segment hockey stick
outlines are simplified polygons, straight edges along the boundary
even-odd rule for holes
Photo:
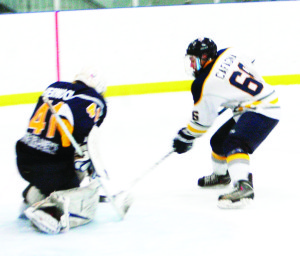
[[[121,219],[123,219],[128,210],[131,205],[129,198],[129,194],[127,194],[125,198],[123,195],[119,196],[112,196],[107,188],[108,186],[101,177],[100,175],[96,174],[97,181],[99,182],[106,194],[106,196]],[[48,97],[43,97],[43,101],[49,106],[50,110],[55,117],[57,121],[71,142],[77,153],[81,156],[83,156],[83,153],[79,145],[76,141],[63,122],[61,118],[57,113],[53,107],[52,103],[51,102]],[[97,172],[96,171],[92,163],[91,162],[93,170],[93,171]]]
[[[57,121],[63,130],[66,134],[68,138],[72,144],[76,151],[80,156],[83,156],[83,153],[80,147],[71,134],[66,126],[63,122],[59,115],[56,112],[52,104],[48,98],[44,96],[43,99],[44,102],[49,106],[50,110],[55,117]]]
[[[227,107],[223,107],[218,113],[218,115],[220,115],[224,113],[228,108]]]
[[[141,174],[132,181],[131,181],[127,187],[127,189],[124,189],[117,193],[117,195],[119,195],[123,193],[128,193],[147,175],[152,171],[166,159],[176,150],[172,149],[171,151],[164,156],[158,161],[150,168],[141,173]]]

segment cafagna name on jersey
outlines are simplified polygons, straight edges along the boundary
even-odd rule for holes
[[[216,73],[216,77],[221,78],[219,79],[224,79],[226,75],[226,74],[230,67],[233,63],[234,61],[237,57],[234,55],[230,55],[228,56],[223,60]]]
[[[47,88],[43,94],[43,96],[59,99],[67,100],[70,99],[74,95],[75,91],[66,89],[58,88],[54,88],[51,87]]]

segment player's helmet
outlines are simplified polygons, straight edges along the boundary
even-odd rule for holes
[[[106,90],[106,84],[103,77],[100,76],[97,71],[95,67],[85,67],[75,76],[74,81],[80,81],[86,85],[87,86],[93,88],[99,93],[101,94],[105,92]]]
[[[216,58],[217,54],[217,47],[216,45],[211,39],[207,38],[198,38],[189,44],[189,45],[186,52],[186,58],[185,65],[187,74],[191,74],[195,77],[197,77],[201,68],[208,60]]]
[[[217,47],[213,40],[212,40],[208,38],[199,38],[190,43],[187,49],[187,55],[192,55],[200,58],[201,60],[203,57],[204,54],[207,58],[208,59],[212,59],[216,57],[217,55]]]

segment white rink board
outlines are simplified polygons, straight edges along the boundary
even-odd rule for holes
[[[60,15],[60,30],[63,36],[61,43],[62,57],[62,78],[67,79],[71,78],[72,71],[77,69],[79,62],[70,62],[74,55],[84,62],[92,62],[99,61],[103,66],[107,66],[109,78],[112,85],[182,80],[191,79],[185,75],[183,60],[188,44],[199,36],[204,36],[212,38],[220,49],[233,46],[242,49],[255,58],[258,69],[262,75],[299,74],[300,70],[300,52],[295,50],[299,48],[300,36],[295,30],[296,24],[300,24],[300,18],[298,14],[300,7],[300,2],[261,2],[255,3],[181,6],[121,9],[105,10],[101,12],[96,11],[86,12],[65,12]],[[76,41],[71,35],[81,35]]]
[[[300,35],[296,28],[300,21],[299,11],[300,7],[300,1],[270,2],[198,5],[163,7],[151,7],[59,12],[58,17],[60,76],[60,80],[72,80],[81,67],[86,64],[96,64],[103,68],[109,85],[120,85],[172,81],[190,80],[184,69],[184,57],[187,46],[191,41],[200,36],[212,37],[220,49],[231,46],[238,47],[256,59],[256,65],[262,76],[296,74],[300,74],[300,53],[298,49],[300,44]],[[0,51],[0,95],[42,91],[48,84],[57,80],[55,13],[47,13],[0,15],[1,44]]]
[[[46,86],[56,80],[56,49],[55,36],[54,13],[34,13],[32,14],[22,14],[0,15],[0,32],[1,36],[0,49],[0,95],[43,91]]]

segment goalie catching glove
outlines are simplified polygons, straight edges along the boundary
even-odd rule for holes
[[[194,140],[196,137],[191,134],[188,130],[187,128],[182,128],[178,133],[174,140],[173,141],[173,145],[174,151],[178,153],[179,154],[184,153],[188,151],[192,148]]]

